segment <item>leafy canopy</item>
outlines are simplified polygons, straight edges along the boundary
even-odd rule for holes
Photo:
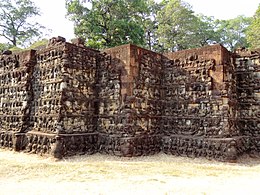
[[[10,49],[12,46],[10,44],[6,43],[0,43],[0,52],[2,52],[2,51]]]
[[[86,2],[78,0],[66,0],[66,6],[68,11],[68,15],[71,20],[75,22],[75,34],[79,37],[86,39],[87,45],[91,47],[100,49],[108,47],[113,47],[117,45],[129,43],[140,45],[144,45],[145,35],[143,24],[144,19],[148,13],[149,14],[148,1],[144,0],[91,0],[86,3]]]
[[[258,7],[258,8],[255,13],[254,18],[253,16],[252,22],[248,29],[246,33],[246,37],[248,41],[249,45],[252,49],[260,48],[260,3]]]
[[[259,46],[260,42],[259,31],[260,33],[260,7],[256,13],[252,25],[251,23],[252,19],[244,16],[239,16],[233,19],[227,20],[216,20],[212,17],[201,15],[196,15],[189,4],[182,0],[167,0],[157,3],[153,0],[70,0],[66,0],[67,14],[74,23],[74,29],[76,36],[80,37],[86,40],[87,46],[99,49],[116,46],[122,44],[131,43],[153,50],[160,52],[169,51],[174,51],[204,46],[209,44],[220,43],[232,50],[237,47],[248,46],[248,42],[253,47]]]
[[[29,19],[31,19],[36,16],[40,15],[39,13],[39,9],[35,6],[33,2],[29,0],[1,0],[0,3],[0,35],[9,41],[14,46],[22,45],[24,46],[27,42],[32,40],[34,37],[38,37],[40,34],[40,30],[44,27],[33,21]]]
[[[251,22],[251,18],[243,16],[239,16],[235,18],[228,20],[216,20],[217,32],[217,33],[219,37],[219,42],[223,44],[226,47],[231,50],[234,50],[235,48],[242,47],[248,47],[248,45],[246,37],[246,31]]]
[[[193,40],[192,38],[194,34],[195,22],[196,24],[196,18],[191,9],[190,5],[180,0],[164,0],[161,4],[161,10],[157,13],[158,25],[158,29],[159,43],[167,50],[173,51],[188,48],[192,44]]]

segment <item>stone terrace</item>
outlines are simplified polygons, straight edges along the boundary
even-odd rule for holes
[[[223,161],[234,161],[243,153],[258,155],[260,151],[260,57],[259,51],[252,51],[240,49],[233,53],[218,44],[199,48],[164,54],[159,54],[130,44],[99,51],[87,48],[80,39],[76,39],[71,43],[66,42],[63,37],[51,38],[47,47],[39,50],[31,50],[13,54],[4,54],[0,56],[0,147],[40,154],[52,155],[57,158],[79,154],[91,154],[97,152],[120,156],[130,156],[151,155],[162,151],[169,154],[193,157],[204,157],[216,159]]]

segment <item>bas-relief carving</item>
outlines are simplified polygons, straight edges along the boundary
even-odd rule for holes
[[[246,152],[256,155],[260,152],[259,89],[259,81],[260,53],[243,50],[238,50],[234,53],[229,52],[219,45],[209,46],[193,50],[186,50],[165,55],[158,54],[132,45],[127,45],[109,49],[101,52],[84,47],[82,40],[73,40],[72,44],[60,37],[50,39],[48,46],[37,51],[30,51],[19,54],[4,52],[0,59],[0,147],[12,148],[42,155],[52,155],[58,158],[65,156],[79,154],[90,154],[96,152],[106,153],[121,156],[129,156],[150,155],[161,151],[170,154],[192,157],[204,157],[227,161],[234,160],[240,155]]]

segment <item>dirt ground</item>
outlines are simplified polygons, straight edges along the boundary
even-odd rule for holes
[[[169,156],[164,154],[160,154],[149,157],[127,158],[121,158],[97,154],[90,156],[78,156],[65,159],[58,161],[54,159],[10,151],[0,149],[0,194],[35,194],[60,194],[64,195],[69,194],[149,194],[260,194],[260,189],[259,185],[260,177],[260,159],[255,159],[245,156],[236,163],[224,163],[202,159],[192,159],[181,157]]]

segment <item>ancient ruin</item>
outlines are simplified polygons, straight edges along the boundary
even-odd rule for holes
[[[81,39],[76,39],[69,43],[61,36],[50,40],[46,48],[15,53],[5,52],[0,56],[0,147],[40,154],[48,154],[58,158],[79,154],[90,154],[98,152],[120,156],[130,156],[151,155],[162,151],[169,154],[193,157],[203,157],[225,161],[234,161],[243,153],[258,155],[260,151],[260,51],[251,51],[244,49],[240,49],[233,53],[218,44],[195,49],[163,54],[156,53],[130,44],[99,51],[85,47]]]

